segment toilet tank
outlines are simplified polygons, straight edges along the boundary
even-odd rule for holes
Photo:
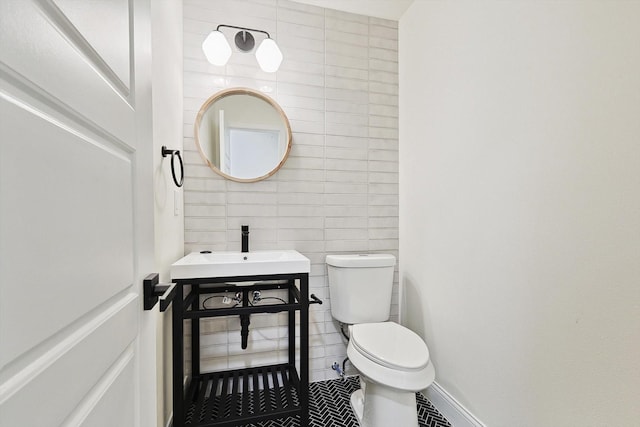
[[[368,254],[364,255],[326,255],[332,317],[343,323],[352,324],[384,321],[389,320],[395,260],[395,256],[388,254]]]

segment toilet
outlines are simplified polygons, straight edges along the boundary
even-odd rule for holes
[[[391,302],[395,257],[389,254],[367,254],[363,255],[327,255],[326,260],[327,265],[332,317],[349,327],[349,339],[347,354],[353,366],[360,372],[361,388],[351,395],[351,405],[362,427],[387,427],[391,426],[418,427],[415,393],[428,387],[435,379],[435,370],[430,360],[428,348],[423,340],[412,331],[394,322],[389,321]]]

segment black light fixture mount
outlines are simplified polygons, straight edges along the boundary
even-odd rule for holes
[[[255,39],[251,33],[243,30],[238,32],[235,36],[234,40],[237,48],[244,52],[248,52],[252,50],[255,46]]]
[[[216,31],[219,31],[222,27],[226,28],[230,28],[240,30],[236,34],[234,38],[235,45],[240,51],[244,52],[248,52],[252,51],[255,46],[255,38],[250,32],[257,32],[265,34],[267,38],[271,38],[268,32],[261,30],[229,25],[223,24],[217,25]]]

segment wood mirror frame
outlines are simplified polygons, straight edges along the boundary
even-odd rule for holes
[[[205,101],[197,114],[194,126],[194,135],[196,146],[201,156],[207,165],[216,173],[227,179],[238,182],[257,182],[268,178],[274,174],[280,169],[287,159],[291,150],[292,142],[292,133],[290,123],[285,113],[276,101],[261,92],[247,88],[230,88],[219,91]],[[224,172],[218,167],[214,163],[208,156],[204,147],[204,141],[201,141],[201,132],[200,130],[203,118],[209,109],[218,101],[235,95],[245,95],[257,98],[265,102],[271,106],[279,116],[285,129],[286,147],[282,156],[278,163],[266,173],[260,176],[249,178],[240,178]]]

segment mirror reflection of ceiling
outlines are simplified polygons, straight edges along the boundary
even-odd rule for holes
[[[306,4],[363,15],[398,21],[414,0],[323,0],[293,0],[293,1]]]

